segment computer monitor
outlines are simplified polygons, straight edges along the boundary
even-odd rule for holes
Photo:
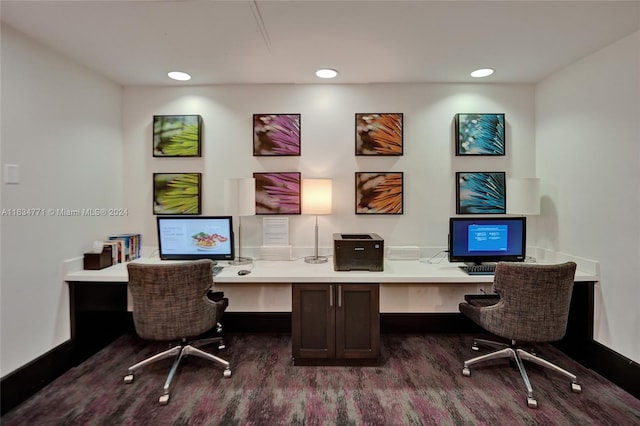
[[[449,262],[464,262],[468,264],[478,264],[505,261],[512,261],[521,262],[525,260],[526,242],[526,217],[482,218],[465,218],[456,217],[450,218],[449,229]]]
[[[234,260],[234,244],[232,220],[232,216],[157,216],[159,255],[162,260],[185,260],[210,259],[215,261],[222,260]]]

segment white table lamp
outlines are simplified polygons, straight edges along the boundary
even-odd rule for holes
[[[252,258],[242,256],[242,216],[254,216],[256,212],[255,205],[255,178],[237,178],[235,179],[226,179],[224,187],[225,207],[227,214],[234,216],[238,216],[238,233],[237,238],[238,254],[236,258],[230,262],[233,265],[239,265],[248,264],[253,262]]]
[[[318,215],[331,214],[332,206],[332,179],[303,179],[302,184],[302,214],[309,214],[316,215],[315,230],[315,255],[306,257],[304,262],[315,264],[328,262],[327,256],[318,256]]]

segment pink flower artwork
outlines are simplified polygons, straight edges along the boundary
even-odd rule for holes
[[[254,173],[256,189],[256,214],[268,215],[272,214],[288,215],[301,214],[301,193],[300,188],[301,180],[301,176],[299,172],[291,172],[289,173]]]
[[[253,134],[254,156],[300,156],[301,149],[300,144],[300,114],[253,114],[253,121],[254,129]]]

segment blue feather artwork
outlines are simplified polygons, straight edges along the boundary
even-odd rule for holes
[[[505,119],[504,114],[456,114],[455,118],[456,126],[456,155],[505,155]]]
[[[502,214],[506,213],[506,203],[505,172],[456,172],[457,188],[457,214]]]

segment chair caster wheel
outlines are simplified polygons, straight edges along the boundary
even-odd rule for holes
[[[576,383],[571,383],[571,388],[572,392],[576,393],[580,393],[582,392],[582,388],[580,384]]]
[[[134,379],[134,375],[133,374],[129,374],[124,377],[124,381],[127,385],[128,384],[132,383]]]
[[[532,409],[537,409],[538,407],[538,405],[537,400],[531,397],[527,397],[527,406]]]
[[[471,373],[469,368],[468,367],[464,367],[462,370],[462,375],[466,377],[470,377]]]
[[[169,400],[169,394],[164,394],[160,396],[159,400],[159,404],[163,406],[168,404]]]
[[[230,369],[225,369],[223,373],[223,375],[226,379],[227,378],[231,377],[232,373]]]

